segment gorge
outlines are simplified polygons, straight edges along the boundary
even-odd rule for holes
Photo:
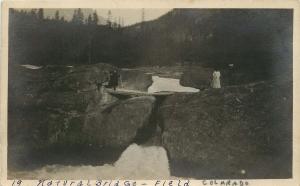
[[[115,170],[129,162],[133,170],[132,174],[128,175],[121,171],[123,178],[137,178],[142,175],[149,179],[156,178],[160,175],[165,178],[170,176],[192,178],[270,178],[275,177],[286,178],[291,175],[291,159],[292,147],[290,143],[292,127],[292,85],[291,80],[283,78],[275,81],[263,81],[240,85],[228,86],[218,89],[211,89],[207,87],[202,91],[190,93],[181,92],[162,97],[146,96],[120,98],[110,95],[109,102],[103,102],[103,96],[96,86],[95,80],[101,81],[105,76],[105,72],[118,68],[110,65],[98,63],[90,65],[75,65],[71,67],[50,65],[37,69],[30,69],[15,65],[10,66],[9,79],[8,138],[9,176],[32,177],[39,176],[59,179],[58,174],[50,174],[54,171],[63,171],[65,176],[88,178],[100,177],[105,178],[117,178],[119,174],[111,175]],[[125,88],[142,91],[146,92],[151,85],[153,75],[139,69],[119,69],[122,76]],[[200,82],[197,87],[203,87],[203,80],[190,78],[193,84]],[[85,170],[86,174],[77,175],[80,166]],[[89,174],[89,170],[100,170],[95,174]],[[27,170],[27,176],[21,173]]]

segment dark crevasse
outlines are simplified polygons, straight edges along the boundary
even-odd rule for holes
[[[136,131],[136,135],[131,144],[125,149],[103,149],[102,153],[98,154],[92,153],[91,156],[85,156],[86,152],[89,154],[95,150],[98,152],[100,150],[90,148],[83,150],[85,151],[80,154],[92,162],[82,162],[82,160],[73,160],[79,152],[73,152],[75,156],[70,156],[70,154],[65,154],[68,158],[61,162],[61,152],[56,156],[58,159],[51,161],[45,159],[40,162],[44,162],[39,166],[27,169],[27,171],[17,170],[10,173],[11,176],[24,176],[24,178],[36,178],[42,176],[49,178],[60,178],[61,175],[71,178],[75,176],[79,169],[85,169],[86,173],[79,175],[89,178],[93,178],[99,175],[109,178],[113,178],[119,174],[124,176],[123,167],[129,164],[132,166],[141,164],[141,161],[145,161],[155,170],[155,173],[147,172],[148,169],[135,170],[137,176],[141,175],[147,178],[158,178],[158,175],[164,178],[169,175],[168,156],[167,151],[161,146],[162,133],[164,129],[164,124],[161,116],[160,115],[160,106],[166,98],[161,96],[159,97],[155,97],[151,113],[147,119],[147,125],[145,125]],[[131,98],[118,99],[118,104]],[[134,178],[133,175],[128,175],[129,178]],[[106,156],[111,158],[105,159]],[[85,174],[88,172],[94,172],[92,173]],[[97,173],[92,171],[97,170]],[[128,173],[128,167],[126,167]]]
[[[146,144],[144,145],[161,145],[162,143],[161,138],[162,140],[162,134],[164,130],[164,122],[160,112],[160,107],[166,97],[164,96],[155,96],[155,102],[153,106],[152,112],[149,118],[149,124],[145,126],[142,128],[138,129],[136,137],[133,139],[133,143],[136,143],[140,145]]]

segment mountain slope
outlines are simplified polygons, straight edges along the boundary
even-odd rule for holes
[[[256,76],[272,76],[283,71],[291,73],[292,57],[292,27],[293,18],[292,11],[287,9],[188,9],[175,9],[154,21],[142,23],[125,29],[128,34],[135,35],[140,35],[137,46],[137,49],[141,55],[139,61],[144,65],[171,65],[186,62],[199,64],[215,68],[219,68],[223,69],[233,63],[236,69],[251,72],[257,72]]]
[[[11,63],[40,65],[57,64],[81,64],[105,62],[120,67],[149,66],[173,66],[178,64],[193,64],[213,68],[218,68],[224,71],[228,70],[228,65],[233,64],[238,78],[243,79],[247,78],[246,82],[262,80],[279,75],[286,75],[291,77],[292,71],[293,11],[289,9],[174,9],[158,19],[122,28],[117,26],[98,25],[92,26],[85,24],[75,24],[71,22],[51,20],[40,20],[28,14],[11,10],[10,15],[10,56]]]

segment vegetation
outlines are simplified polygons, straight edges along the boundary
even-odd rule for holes
[[[213,68],[226,69],[229,64],[234,64],[235,69],[252,80],[266,79],[277,74],[291,73],[292,59],[292,25],[293,19],[292,10],[282,9],[175,9],[155,20],[146,22],[142,20],[140,24],[124,27],[111,21],[112,16],[110,11],[105,25],[99,25],[97,13],[84,17],[81,9],[75,10],[71,21],[67,21],[56,12],[53,19],[43,18],[43,9],[35,10],[28,12],[12,9],[10,13],[10,63],[43,65],[52,64],[90,64],[102,62],[111,64],[120,67],[145,66],[173,66],[177,64],[195,64]]]

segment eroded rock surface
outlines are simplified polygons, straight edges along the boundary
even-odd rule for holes
[[[249,85],[227,87],[219,90],[206,90],[196,94],[176,94],[169,97],[165,100],[161,106],[161,111],[164,121],[163,144],[169,154],[171,170],[172,175],[202,178],[241,178],[248,177],[262,178],[279,177],[286,178],[291,176],[292,126],[292,85],[291,81],[275,82],[268,81]]]
[[[111,105],[106,107],[100,106],[92,111],[90,111],[86,118],[84,126],[84,131],[91,136],[93,142],[96,144],[105,146],[118,147],[126,146],[132,143],[137,134],[139,129],[150,126],[149,120],[154,106],[155,98],[151,96],[143,96],[129,99],[115,103],[115,105]]]
[[[185,70],[182,75],[180,80],[180,84],[184,86],[187,86],[201,89],[202,90],[210,87],[210,85],[212,78],[213,69],[209,68],[205,68],[198,66],[192,66],[192,67],[185,69]]]
[[[8,117],[9,167],[22,163],[32,165],[36,157],[44,157],[42,164],[76,164],[101,165],[115,162],[128,145],[135,142],[140,145],[150,146],[162,144],[167,151],[172,176],[199,178],[289,178],[292,174],[292,81],[279,78],[275,81],[267,81],[235,86],[230,86],[219,89],[209,89],[196,93],[179,93],[159,99],[151,96],[118,99],[110,95],[104,99],[103,92],[97,88],[95,81],[102,81],[105,77],[104,72],[115,68],[108,65],[98,64],[89,66],[67,67],[44,67],[40,69],[27,69],[23,67],[10,68],[9,79],[9,102]],[[134,83],[138,79],[133,75],[128,75],[126,81]],[[143,91],[147,83],[143,82],[135,87]],[[75,153],[64,152],[74,148],[80,151]],[[45,154],[32,156],[43,150]]]
[[[73,66],[47,66],[37,69],[29,69],[22,66],[15,66],[11,65],[9,69],[9,81],[8,120],[9,132],[8,130],[10,161],[17,164],[20,158],[25,164],[29,156],[34,159],[32,155],[43,151],[48,154],[49,149],[54,149],[52,153],[59,154],[69,149],[92,148],[100,148],[106,146],[116,152],[115,160],[121,151],[134,140],[139,128],[147,124],[155,99],[152,97],[147,97],[135,98],[127,100],[120,100],[108,94],[105,95],[101,88],[97,87],[97,84],[105,81],[107,72],[116,68],[110,65],[101,64]],[[133,75],[128,74],[123,81],[133,83],[138,82],[135,71]],[[135,87],[146,86],[143,81]],[[142,73],[138,77],[142,81],[148,77],[142,78]],[[94,149],[87,149],[90,152]]]
[[[148,87],[152,84],[152,77],[150,74],[146,74],[146,73],[140,70],[136,69],[122,69],[120,72],[121,77],[122,81],[122,86],[125,87],[126,87],[126,89],[143,91],[147,91]]]

